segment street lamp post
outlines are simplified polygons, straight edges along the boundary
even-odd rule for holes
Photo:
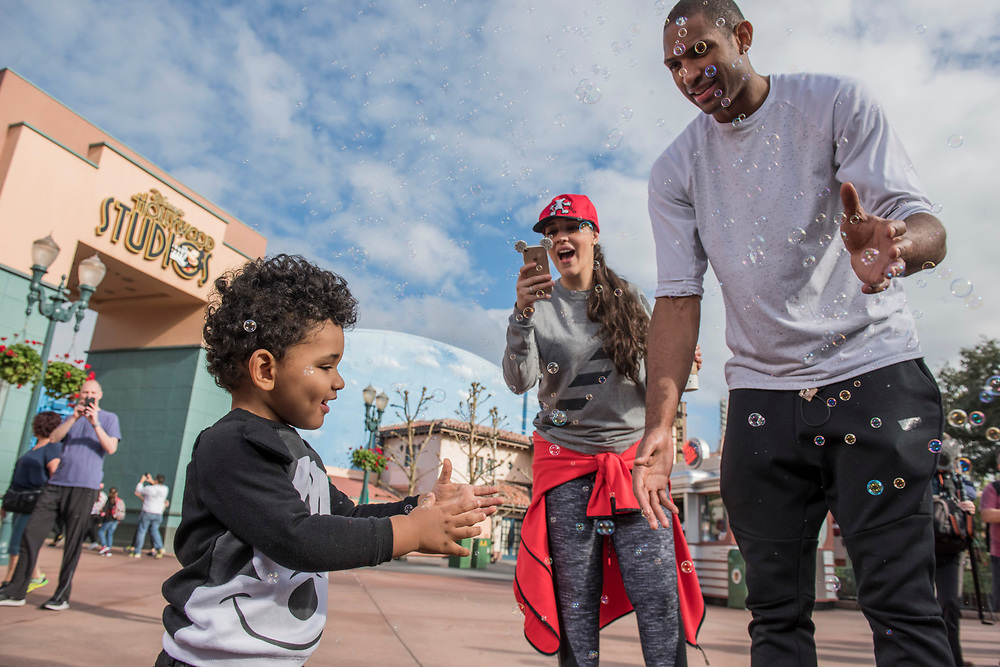
[[[41,280],[61,250],[50,236],[36,240],[32,245],[32,276],[27,297],[26,316],[30,316],[33,307],[37,302],[39,312],[49,320],[41,354],[41,367],[40,376],[32,391],[18,452],[18,458],[29,450],[32,436],[32,423],[37,410],[46,370],[56,323],[66,322],[75,317],[76,321],[74,331],[78,331],[90,298],[105,276],[107,270],[96,254],[80,263],[78,269],[80,299],[72,303],[68,298],[69,291],[65,286],[66,275],[62,276],[60,283],[55,292],[46,300]],[[9,513],[2,521],[0,528],[0,565],[7,566],[8,559],[6,547],[10,539],[12,518]]]
[[[362,392],[365,405],[365,427],[369,434],[367,449],[373,449],[379,425],[385,409],[388,403],[389,397],[383,392],[376,394],[376,389],[369,384]],[[368,491],[369,469],[364,469],[362,488],[358,504],[364,504],[368,502]]]
[[[41,355],[41,374],[32,391],[26,419],[22,433],[18,457],[29,451],[32,434],[32,422],[37,409],[47,367],[55,326],[59,322],[66,322],[76,318],[74,331],[78,331],[91,297],[105,276],[107,269],[96,254],[80,263],[78,269],[80,300],[70,301],[68,297],[69,291],[65,286],[66,275],[62,276],[60,283],[55,292],[46,300],[41,280],[61,250],[50,236],[36,240],[32,245],[32,276],[28,294],[26,315],[30,316],[33,308],[37,302],[39,312],[49,320]]]

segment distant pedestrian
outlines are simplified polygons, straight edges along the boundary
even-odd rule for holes
[[[964,663],[960,642],[961,594],[961,581],[964,574],[964,557],[968,546],[937,538],[935,542],[935,582],[937,599],[941,608],[955,667],[963,667]],[[975,504],[966,494],[963,478],[956,471],[959,455],[959,445],[955,440],[946,437],[938,459],[937,471],[932,480],[932,494],[953,503],[968,516],[974,515],[976,509]]]
[[[16,461],[11,480],[10,490],[20,497],[21,504],[18,511],[0,510],[0,517],[11,515],[11,533],[7,551],[9,562],[3,586],[7,585],[12,578],[18,562],[20,547],[24,530],[27,525],[42,488],[59,465],[62,448],[62,444],[51,442],[50,435],[62,420],[56,412],[46,411],[36,415],[32,422],[32,431],[36,438],[36,444]],[[35,563],[27,591],[31,591],[47,584],[48,580]]]
[[[109,495],[104,491],[104,485],[102,482],[98,496],[91,509],[90,523],[83,540],[85,543],[89,542],[91,551],[100,549],[100,540],[98,536],[98,532],[101,522],[100,514],[106,503]]]
[[[986,525],[989,538],[989,549],[991,562],[992,580],[992,592],[991,601],[993,611],[1000,611],[1000,480],[987,484],[982,492],[980,500],[980,512],[983,521]],[[996,460],[997,469],[1000,470],[1000,452],[998,452]]]
[[[98,534],[101,547],[99,553],[104,556],[111,556],[111,548],[113,544],[113,536],[119,523],[125,517],[126,511],[124,500],[118,494],[117,487],[113,487],[109,490],[106,502],[100,513],[100,526],[98,530]]]
[[[162,558],[164,551],[160,527],[165,509],[169,504],[169,488],[165,484],[165,476],[159,473],[155,479],[147,472],[140,480],[135,489],[135,495],[143,500],[143,505],[138,520],[134,544],[128,552],[133,558],[140,558],[144,544],[147,531],[151,534],[152,548],[149,555],[158,558]]]

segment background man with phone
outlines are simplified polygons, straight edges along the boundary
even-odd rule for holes
[[[80,398],[73,411],[49,436],[53,442],[64,442],[61,463],[44,488],[23,535],[17,569],[8,585],[0,589],[0,606],[24,606],[27,587],[41,546],[58,517],[65,527],[65,545],[58,586],[53,597],[42,605],[43,609],[58,611],[67,609],[72,580],[80,555],[82,544],[90,519],[90,511],[97,497],[102,480],[104,456],[115,453],[121,437],[117,415],[100,409],[99,402],[103,394],[99,383],[91,378],[83,383],[80,392]]]

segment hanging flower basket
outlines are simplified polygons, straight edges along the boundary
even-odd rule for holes
[[[50,362],[47,367],[43,385],[48,396],[55,399],[71,398],[77,396],[84,381],[88,379],[93,379],[94,373],[89,371],[91,365],[85,364],[81,367],[83,360],[76,360],[73,364],[68,361],[69,354],[65,354],[66,359]]]
[[[385,470],[388,464],[388,459],[379,448],[371,449],[363,448],[359,448],[352,451],[351,455],[352,465],[357,468],[371,472],[380,473]]]
[[[0,380],[8,384],[20,387],[26,384],[35,384],[39,379],[41,367],[41,357],[35,348],[39,343],[35,341],[16,342],[8,346],[4,337],[0,342]]]

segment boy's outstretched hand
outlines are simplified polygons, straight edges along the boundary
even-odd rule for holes
[[[482,532],[476,524],[487,518],[487,512],[481,508],[481,500],[477,497],[467,497],[463,494],[457,494],[448,500],[438,500],[431,491],[422,498],[419,506],[406,515],[396,515],[391,518],[393,529],[393,558],[415,551],[426,553],[468,556],[471,551],[457,544],[460,540],[477,536]]]
[[[455,483],[451,479],[453,467],[451,460],[447,458],[442,460],[441,472],[430,492],[434,495],[438,502],[445,502],[457,497],[468,499],[480,499],[479,507],[483,509],[487,516],[494,514],[498,506],[502,504],[503,498],[499,495],[499,488],[495,486],[476,485]],[[426,495],[420,497],[422,503]]]

